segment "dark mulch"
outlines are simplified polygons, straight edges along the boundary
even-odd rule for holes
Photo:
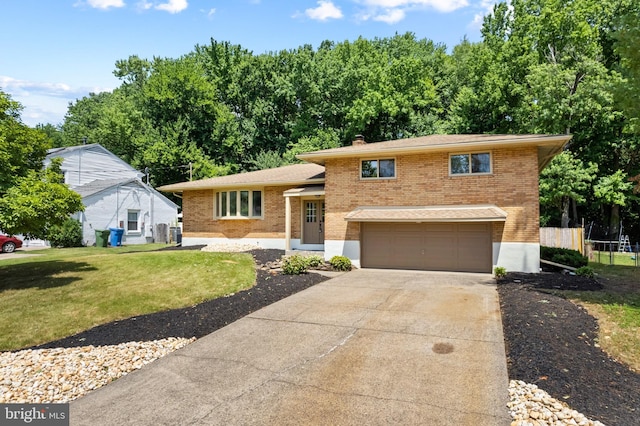
[[[98,326],[69,337],[37,346],[32,348],[70,347],[88,345],[112,345],[132,341],[143,341],[174,337],[199,338],[231,323],[259,309],[327,279],[322,275],[311,273],[295,276],[258,269],[256,286],[233,295],[212,300],[190,307],[138,316]],[[285,253],[281,250],[254,250],[250,252],[258,265],[278,259]],[[194,249],[192,246],[184,249]],[[169,248],[175,250],[181,248]]]
[[[555,398],[565,402],[580,412],[607,425],[640,425],[640,375],[612,359],[597,346],[598,323],[583,308],[561,297],[552,294],[548,289],[579,290],[583,291],[598,290],[603,288],[595,279],[545,272],[540,274],[508,274],[507,278],[499,281],[498,289],[501,305],[509,374],[510,378],[536,384]]]

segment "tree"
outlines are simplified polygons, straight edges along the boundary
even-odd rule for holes
[[[616,93],[618,102],[622,107],[630,121],[630,127],[635,133],[640,133],[640,105],[637,100],[640,93],[640,49],[637,48],[640,44],[640,7],[636,1],[621,16],[619,20],[619,27],[614,35],[615,39],[615,51],[620,57],[620,62],[621,70],[625,79],[618,84],[618,89]]]
[[[30,170],[40,170],[49,146],[49,140],[44,132],[30,128],[21,122],[20,117],[22,107],[19,103],[12,100],[10,96],[0,90],[0,196],[5,194],[7,190],[15,184],[18,178],[27,176]]]
[[[541,173],[539,186],[540,196],[540,202],[542,206],[554,208],[561,213],[561,227],[566,228],[569,224],[569,213],[570,201],[573,200],[577,203],[581,203],[585,201],[585,195],[590,183],[594,178],[598,168],[596,164],[590,163],[585,167],[582,161],[576,158],[569,151],[565,151],[555,157],[545,169]]]
[[[594,193],[595,197],[605,204],[610,206],[609,223],[609,232],[610,236],[615,238],[619,232],[620,218],[620,207],[625,206],[629,197],[628,193],[632,190],[633,185],[627,178],[622,170],[618,170],[614,174],[600,178],[594,188]]]
[[[64,178],[60,170],[61,159],[54,159],[48,168],[39,171],[31,170],[26,175],[16,179],[15,185],[9,188],[0,200],[0,229],[9,234],[22,234],[28,237],[46,239],[52,226],[61,225],[68,219],[69,215],[84,210],[80,195],[70,190],[64,183]]]
[[[49,124],[36,124],[36,129],[41,131],[45,133],[49,139],[51,147],[60,147],[64,146],[63,136],[60,125],[56,126]]]
[[[279,167],[284,165],[285,163],[281,155],[276,151],[262,151],[259,153],[250,160],[251,165],[251,170],[261,170]]]
[[[299,154],[325,149],[336,148],[340,146],[338,133],[334,129],[328,130],[318,130],[311,135],[300,138],[296,143],[292,143],[288,145],[288,149],[283,156],[285,163],[290,164],[300,162],[295,156]]]
[[[48,169],[43,169],[43,164],[49,145],[49,139],[44,131],[30,128],[22,123],[20,119],[21,104],[11,100],[9,96],[0,90],[0,164],[0,230],[10,234],[20,234],[43,239],[47,237],[47,230],[53,225],[62,224],[70,214],[84,210],[80,195],[70,190],[64,183],[64,178],[60,170],[61,160],[54,160]]]

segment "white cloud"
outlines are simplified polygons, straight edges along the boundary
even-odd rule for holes
[[[404,10],[414,8],[432,8],[440,12],[448,13],[469,5],[468,0],[360,0],[360,3],[373,8],[388,10],[400,8]]]
[[[160,4],[155,7],[156,9],[166,11],[173,14],[178,13],[184,10],[189,6],[187,0],[168,0],[168,2]]]
[[[405,18],[405,11],[402,9],[389,9],[383,14],[376,15],[372,19],[376,21],[380,21],[389,24],[393,24],[399,22]]]
[[[30,127],[40,123],[48,123],[55,124],[62,123],[68,108],[68,104],[89,95],[91,93],[96,93],[113,90],[108,88],[94,87],[73,87],[63,83],[33,82],[0,75],[0,87],[5,92],[11,95],[12,99],[20,103],[24,108],[21,114],[22,121]]]
[[[391,24],[399,22],[405,18],[408,13],[415,10],[434,9],[439,12],[444,13],[449,13],[469,5],[468,0],[353,0],[363,6],[363,10],[356,15],[356,19],[360,21],[374,20]],[[482,0],[483,2],[489,0]]]
[[[216,10],[217,9],[213,8],[212,9],[211,8],[207,14],[207,17],[210,18],[212,18],[216,12]]]
[[[123,0],[87,0],[88,5],[94,8],[102,9],[104,10],[108,9],[112,7],[118,8],[126,6]]]
[[[153,6],[153,4],[145,0],[144,0],[137,3],[137,6],[139,10],[148,10],[152,8]]]
[[[478,4],[474,5],[476,9],[480,10],[475,14],[472,22],[468,26],[469,29],[474,29],[476,30],[481,28],[484,22],[484,17],[488,15],[492,14],[494,6],[499,2],[495,0],[481,0]],[[512,7],[509,0],[509,7]]]
[[[341,19],[343,16],[342,11],[337,7],[330,1],[326,1],[320,0],[317,8],[310,8],[305,10],[305,15],[311,19],[315,20],[324,21],[331,19]]]
[[[5,76],[0,76],[0,87],[15,94],[23,96],[28,96],[32,94],[60,97],[68,97],[73,94],[73,89],[69,85],[62,83],[48,83],[32,82],[23,80],[19,80]]]

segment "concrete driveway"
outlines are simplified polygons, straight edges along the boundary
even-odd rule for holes
[[[509,425],[510,418],[506,408],[508,379],[497,291],[490,275],[364,269],[351,272],[317,285],[256,312],[90,394],[70,404],[71,425],[248,425],[294,425],[311,424],[336,425],[391,424],[456,425]]]

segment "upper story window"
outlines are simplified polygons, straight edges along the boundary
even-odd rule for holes
[[[361,179],[390,179],[396,177],[395,166],[395,159],[370,159],[370,160],[361,160]]]
[[[487,174],[491,173],[491,153],[487,152],[478,153],[452,154],[449,156],[450,161],[450,175],[456,175],[483,174]]]
[[[225,191],[217,192],[215,196],[216,205],[215,216],[218,218],[262,218],[262,204],[263,200],[262,191],[256,190],[233,190],[231,191]]]

